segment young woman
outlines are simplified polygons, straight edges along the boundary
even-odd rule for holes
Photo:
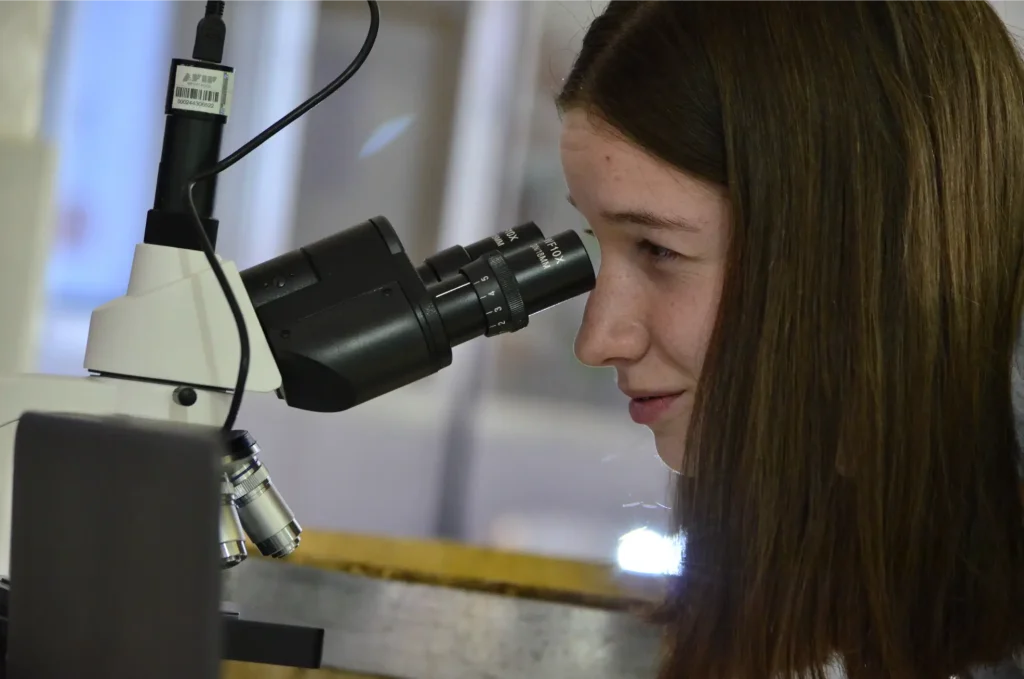
[[[670,641],[663,679],[761,679],[824,675],[830,664],[852,678],[945,678],[1005,661],[1024,646],[1024,534],[1010,370],[1024,303],[1024,74],[1013,38],[986,2],[740,2],[613,2],[592,25],[559,100],[564,123],[561,150],[570,199],[586,219],[600,246],[602,262],[577,341],[577,356],[588,365],[614,367],[634,419],[652,428],[661,457],[681,474],[674,512],[686,546],[683,567],[662,613]]]

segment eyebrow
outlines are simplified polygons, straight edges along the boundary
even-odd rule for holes
[[[671,230],[678,230],[699,234],[702,230],[699,225],[690,220],[675,216],[670,217],[656,214],[644,209],[636,209],[632,210],[612,211],[603,210],[599,216],[605,221],[613,223],[639,225],[654,229]],[[578,209],[576,204],[570,195],[566,197],[569,204]]]

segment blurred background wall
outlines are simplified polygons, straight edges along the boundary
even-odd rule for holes
[[[579,299],[533,318],[527,331],[458,347],[452,368],[341,415],[293,412],[273,396],[250,396],[239,420],[261,443],[276,483],[306,528],[445,538],[529,552],[613,562],[634,570],[658,571],[666,567],[660,535],[667,527],[670,480],[647,432],[631,423],[610,371],[583,368],[573,358],[572,341],[585,300]],[[245,268],[381,213],[392,221],[415,262],[448,245],[473,241],[526,220],[536,221],[548,234],[583,226],[566,202],[558,154],[559,120],[552,102],[588,24],[604,3],[588,1],[474,2],[382,0],[379,40],[364,67],[349,84],[219,179],[220,253]],[[149,2],[57,2],[44,126],[61,150],[57,236],[50,267],[40,371],[80,374],[90,310],[125,290],[134,244],[140,239],[153,194],[163,128],[163,95],[171,56],[189,56],[203,2],[158,0]],[[369,22],[363,1],[233,0],[227,4],[228,47],[225,62],[236,68],[235,102],[224,140],[225,156],[339,74],[357,52]],[[1011,26],[1024,24],[1024,3],[993,2]]]

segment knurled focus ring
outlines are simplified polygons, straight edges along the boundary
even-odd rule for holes
[[[524,328],[528,323],[528,317],[523,299],[520,292],[517,280],[500,252],[495,251],[488,255],[488,264],[494,273],[499,286],[506,298],[510,314],[509,327],[504,332],[513,332]]]
[[[484,316],[485,324],[485,336],[490,337],[501,333],[503,328],[510,326],[511,314],[508,303],[497,276],[487,259],[480,258],[463,267],[462,272],[471,283]]]
[[[269,475],[265,467],[261,465],[259,467],[239,482],[235,482],[235,500],[242,506],[249,504],[265,491],[269,481]],[[258,494],[251,497],[249,495],[259,488],[262,491]]]

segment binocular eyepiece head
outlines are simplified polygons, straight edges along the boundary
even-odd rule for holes
[[[567,231],[548,238],[531,222],[466,245],[447,248],[414,267],[389,221],[379,216],[244,271],[240,274],[283,379],[278,395],[292,407],[317,412],[340,412],[433,374],[451,363],[453,347],[477,337],[514,332],[527,326],[530,316],[593,289],[597,278],[587,250],[576,231]],[[301,529],[290,509],[272,484],[255,442],[247,432],[234,432],[225,459],[225,483],[221,543],[222,563],[228,568],[245,558],[244,532],[265,556],[284,557],[298,547]]]
[[[242,272],[242,278],[282,375],[280,395],[292,407],[318,412],[339,412],[433,374],[451,363],[453,347],[476,337],[514,332],[526,326],[531,315],[591,290],[596,280],[590,257],[578,234],[570,230],[546,239],[536,224],[528,223],[468,245],[449,247],[414,268],[390,222],[379,216]]]

